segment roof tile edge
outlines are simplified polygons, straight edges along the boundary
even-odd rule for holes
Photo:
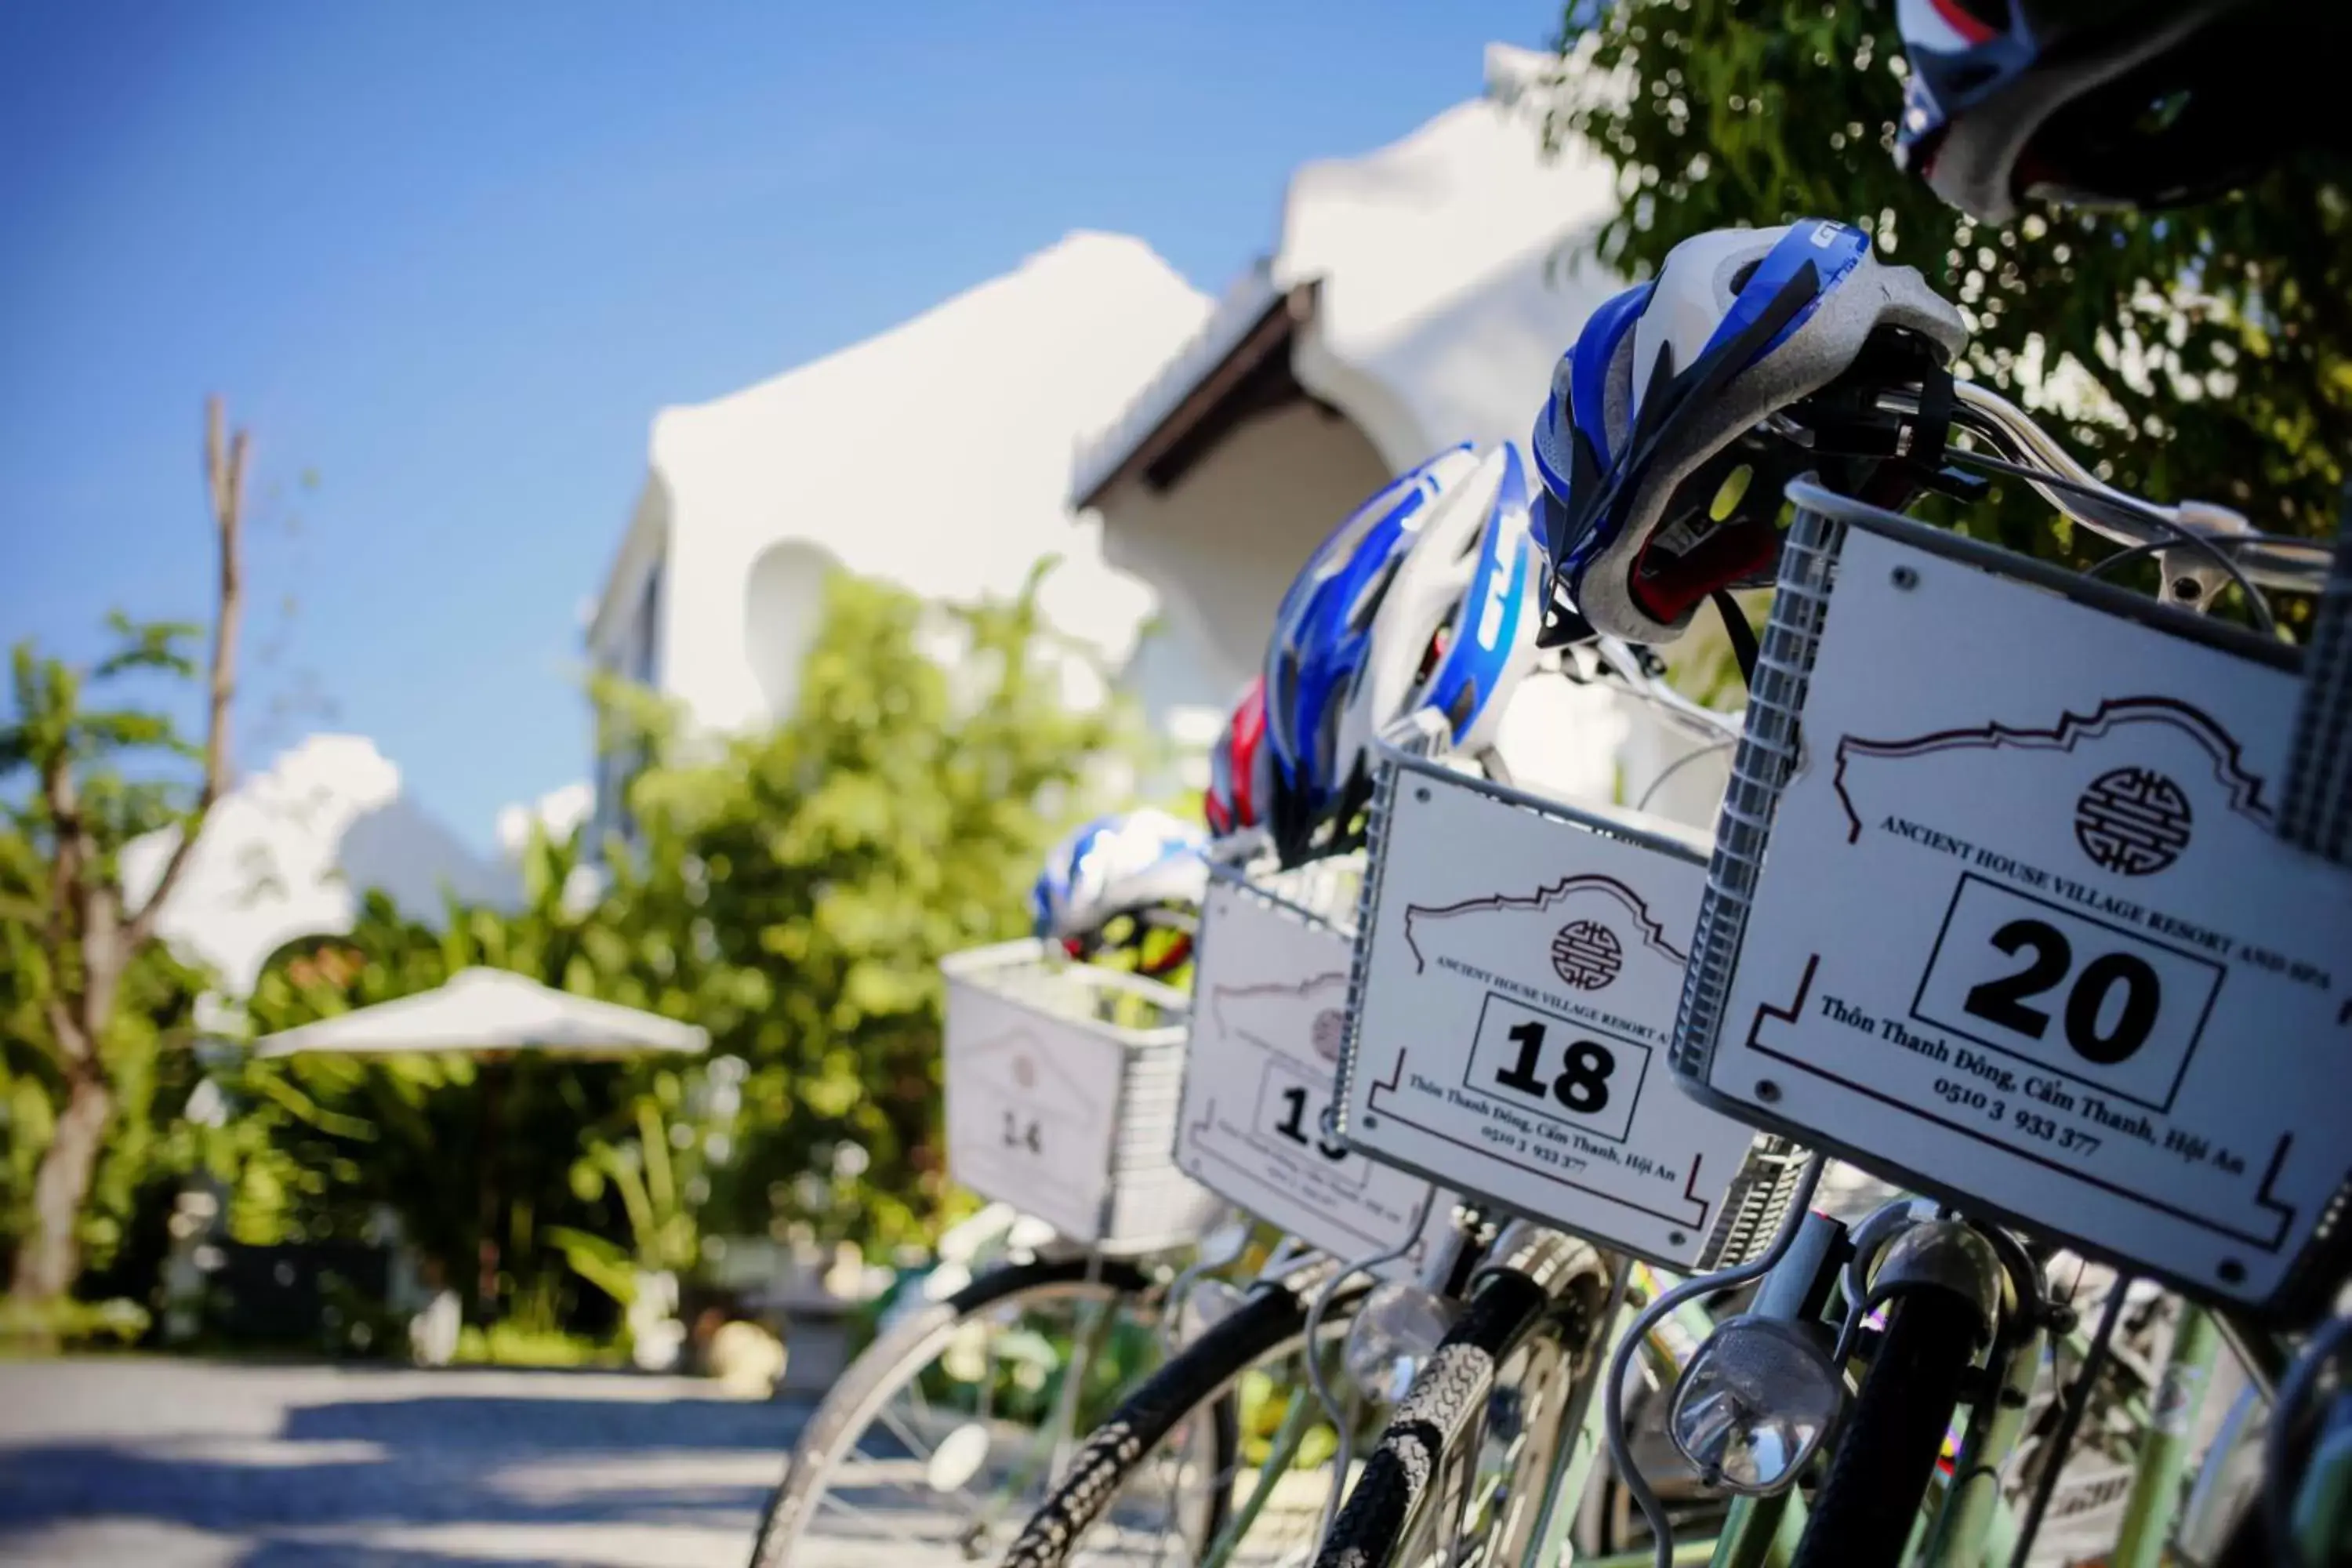
[[[1074,454],[1067,505],[1077,511],[1102,484],[1108,481],[1181,402],[1206,372],[1229,354],[1283,291],[1274,276],[1270,258],[1261,258],[1226,289],[1202,328],[1168,360],[1112,422],[1092,436],[1081,437]]]

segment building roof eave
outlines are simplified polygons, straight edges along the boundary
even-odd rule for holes
[[[582,630],[583,647],[592,651],[601,647],[617,628],[627,611],[633,607],[642,575],[625,569],[635,560],[659,555],[664,548],[661,535],[667,520],[667,488],[657,460],[649,468],[620,543],[604,575],[591,614]]]
[[[1074,459],[1070,503],[1074,511],[1092,508],[1118,485],[1139,477],[1160,486],[1170,482],[1246,408],[1235,409],[1236,401],[1261,398],[1267,374],[1287,378],[1289,355],[1297,333],[1314,317],[1319,286],[1312,280],[1286,287],[1276,284],[1270,268],[1261,263],[1229,289],[1201,331],[1170,361],[1111,426],[1080,445]]]

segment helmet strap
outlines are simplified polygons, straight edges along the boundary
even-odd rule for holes
[[[1752,684],[1759,657],[1759,647],[1755,632],[1730,591],[1726,588],[1717,588],[1709,595],[1722,620],[1727,636],[1741,673],[1743,686]]]

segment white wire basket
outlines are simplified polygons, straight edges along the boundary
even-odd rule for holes
[[[1548,799],[1383,746],[1369,829],[1369,864],[1352,960],[1349,1030],[1339,1075],[1339,1124],[1347,1144],[1480,1201],[1680,1270],[1730,1266],[1768,1246],[1791,1198],[1801,1156],[1777,1141],[1758,1144],[1748,1124],[1680,1095],[1664,1061],[1705,872],[1700,843],[1672,825]]]
[[[1360,853],[1319,860],[1288,870],[1213,862],[1195,952],[1194,1006],[1176,1147],[1177,1164],[1211,1189],[1308,1246],[1346,1260],[1397,1252],[1390,1269],[1408,1272],[1420,1262],[1414,1221],[1422,1216],[1423,1233],[1451,1226],[1452,1194],[1433,1197],[1430,1182],[1373,1161],[1338,1141],[1330,1114],[1349,988],[1352,928],[1365,861]]]
[[[974,1191],[1045,1220],[1066,1237],[1112,1255],[1140,1255],[1198,1238],[1222,1211],[1220,1201],[1177,1169],[1171,1154],[1187,1032],[1187,997],[1147,978],[1064,960],[1036,941],[1025,940],[953,954],[941,963],[947,984],[945,1067],[949,1165],[953,1177]]]
[[[1686,1089],[1729,1112],[1832,1152],[1892,1182],[2016,1224],[2201,1298],[2288,1316],[2311,1309],[2344,1277],[2347,1180],[2341,1107],[2352,1101],[2352,872],[2282,837],[2276,806],[2301,694],[2294,648],[1801,484],[1688,967],[1671,1065]]]

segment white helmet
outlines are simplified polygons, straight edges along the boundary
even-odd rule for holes
[[[1516,445],[1506,443],[1486,452],[1475,468],[1444,490],[1381,601],[1366,657],[1357,669],[1340,715],[1335,752],[1338,776],[1349,782],[1348,796],[1360,801],[1371,780],[1373,742],[1400,720],[1427,708],[1442,718],[1453,751],[1475,755],[1490,747],[1511,693],[1535,663],[1544,584],[1543,555],[1531,529],[1529,466]]]
[[[1202,855],[1207,842],[1202,829],[1153,807],[1100,816],[1070,834],[1052,849],[1031,893],[1034,929],[1038,937],[1076,942],[1094,935],[1117,916],[1160,909],[1195,910],[1205,891],[1207,870]]]
[[[1717,590],[1772,582],[1786,481],[1823,468],[1829,453],[1803,431],[1809,402],[1853,374],[1876,384],[1936,383],[1966,338],[1961,316],[1912,268],[1877,262],[1869,236],[1845,224],[1810,220],[1775,228],[1721,230],[1695,236],[1673,248],[1654,281],[1635,285],[1596,309],[1556,368],[1552,393],[1536,424],[1533,447],[1544,489],[1537,507],[1555,580],[1582,620],[1563,616],[1549,640],[1565,640],[1589,628],[1635,642],[1662,645],[1683,634],[1696,605]]]

